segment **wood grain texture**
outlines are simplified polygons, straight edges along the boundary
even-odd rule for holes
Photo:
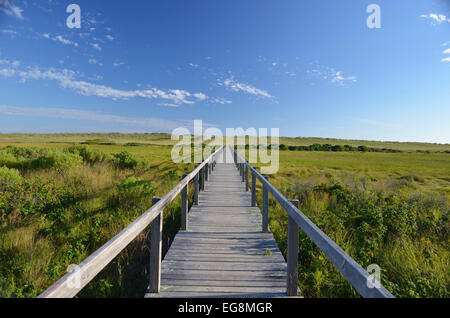
[[[189,230],[178,232],[162,263],[161,286],[160,293],[147,293],[145,297],[286,297],[287,265],[271,233],[261,232],[262,216],[259,208],[251,206],[251,193],[246,191],[247,185],[244,181],[244,165],[237,169],[234,163],[217,163],[205,184],[205,189],[199,195],[199,204],[192,207],[189,213]]]

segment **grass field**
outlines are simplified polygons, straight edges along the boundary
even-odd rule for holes
[[[35,297],[64,274],[68,265],[77,264],[151,206],[151,196],[163,196],[181,180],[182,174],[192,170],[193,164],[174,164],[169,157],[173,142],[168,134],[71,134],[49,135],[27,134],[0,134],[0,297]],[[308,151],[280,151],[280,171],[269,180],[289,198],[300,200],[301,210],[363,266],[375,263],[381,266],[383,283],[395,295],[401,297],[448,297],[450,276],[449,255],[449,236],[450,154],[441,152],[450,150],[449,145],[410,143],[391,143],[305,138],[282,138],[281,142],[287,145],[335,144],[397,149],[400,153]],[[85,288],[79,296],[109,297],[114,296],[142,297],[146,286],[148,251],[147,233],[143,233]],[[299,254],[299,283],[305,297],[352,297],[358,295],[305,235],[301,232]],[[286,251],[287,216],[271,198],[270,226],[282,251]],[[164,245],[166,249],[179,226],[179,200],[175,200],[164,214]],[[431,153],[417,153],[418,149]],[[73,142],[84,143],[74,147]]]

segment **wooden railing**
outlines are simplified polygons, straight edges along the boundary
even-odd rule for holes
[[[372,277],[354,260],[310,220],[298,209],[298,200],[291,201],[286,198],[262,175],[253,167],[234,149],[230,147],[231,151],[233,151],[235,163],[240,172],[247,191],[249,190],[249,171],[251,172],[252,178],[252,185],[251,206],[256,207],[256,180],[260,181],[262,185],[262,232],[269,232],[268,221],[268,193],[270,193],[287,213],[288,217],[287,254],[287,292],[288,296],[296,296],[298,283],[298,242],[299,226],[306,234],[325,255],[336,267],[349,282],[363,297],[380,298],[393,298],[394,296],[380,284],[378,287],[374,283],[369,287],[368,281],[372,282]]]
[[[65,275],[41,294],[37,297],[42,298],[68,298],[73,297],[84,287],[107,265],[133,240],[148,226],[151,224],[150,273],[149,284],[150,288],[150,292],[159,292],[160,288],[162,245],[163,215],[163,211],[177,196],[181,192],[182,196],[181,230],[186,230],[188,226],[188,185],[191,180],[194,180],[194,204],[198,204],[198,195],[199,191],[204,190],[204,183],[215,166],[218,153],[224,149],[220,147],[193,170],[190,174],[184,175],[182,181],[171,190],[167,195],[162,198],[153,198],[151,208],[145,212],[128,226],[83,261],[73,270]]]

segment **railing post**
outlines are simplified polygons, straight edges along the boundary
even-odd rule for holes
[[[256,207],[256,175],[254,171],[252,171],[252,188],[251,201],[251,205],[252,207]]]
[[[162,244],[163,215],[163,211],[161,211],[159,215],[153,220],[151,224],[150,259],[150,272],[149,279],[150,277],[149,285],[150,293],[159,293],[160,289],[161,271]],[[160,199],[159,197],[152,197],[152,206],[156,204]]]
[[[205,187],[205,166],[203,166],[201,170],[202,174],[201,172],[201,190],[204,191]]]
[[[268,204],[269,206],[268,193],[267,186],[263,184],[263,190],[262,194],[263,200],[263,204],[262,223],[262,232],[267,233],[269,232],[268,225]],[[268,179],[268,176],[265,176],[266,179]]]
[[[205,181],[208,181],[208,173],[209,167],[208,169],[209,164],[207,162],[204,167],[205,175]]]
[[[194,196],[193,203],[194,205],[198,205],[198,201],[199,187],[199,173],[197,173],[194,178]],[[198,165],[194,167],[196,168],[195,169],[199,166]]]
[[[181,217],[181,230],[183,231],[187,231],[188,229],[188,187],[189,183],[183,188],[182,192]],[[187,175],[186,173],[184,176],[183,174],[183,180]]]
[[[287,248],[287,296],[298,296],[298,257],[299,235],[299,228],[296,222],[288,215],[288,225]],[[297,209],[299,206],[299,200],[289,200]]]
[[[246,192],[250,191],[249,190],[249,176],[248,167],[249,166],[245,165],[245,179],[246,185],[245,183],[246,188]]]
[[[246,181],[245,180],[245,171],[244,173],[245,168],[244,170],[245,164],[243,163],[241,163],[241,168],[242,182]]]

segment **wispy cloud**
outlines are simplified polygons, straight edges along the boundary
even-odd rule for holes
[[[88,63],[92,65],[95,65],[102,66],[104,65],[95,59],[92,58],[88,60]]]
[[[113,64],[114,67],[118,67],[125,64],[124,63],[124,62],[117,61],[116,60]]]
[[[17,35],[17,31],[13,30],[5,29],[1,30],[0,29],[0,33],[1,33],[13,35]]]
[[[66,45],[72,45],[76,47],[78,47],[78,43],[74,42],[64,38],[60,35],[57,36],[52,39],[56,41],[57,41]]]
[[[218,81],[218,85],[227,87],[236,92],[241,92],[239,91],[245,92],[249,94],[265,98],[269,98],[272,99],[275,97],[266,91],[262,89],[257,88],[249,84],[236,81],[233,77],[221,81],[221,80]]]
[[[0,0],[0,12],[3,12],[7,14],[8,15],[13,16],[19,19],[23,19],[22,13],[23,11],[21,8],[15,5],[8,0]]]
[[[232,101],[222,98],[212,98],[209,100],[213,103],[222,104],[222,105],[227,104],[232,104]]]
[[[441,59],[441,62],[450,62],[450,57],[445,57]],[[450,54],[450,48],[445,50],[441,53],[445,55],[446,54]]]
[[[21,107],[0,105],[0,113],[8,115],[42,117],[63,119],[82,120],[118,124],[123,124],[133,126],[140,126],[150,128],[157,131],[165,131],[172,130],[183,125],[183,123],[157,118],[137,118],[114,115],[76,109],[54,108],[41,108]]]
[[[72,90],[79,94],[86,96],[94,96],[113,99],[114,100],[125,100],[138,97],[146,99],[159,99],[178,106],[184,104],[194,104],[197,102],[205,101],[210,98],[203,93],[199,92],[195,93],[180,89],[173,89],[163,90],[155,88],[131,90],[123,90],[104,85],[100,85],[77,79],[79,74],[74,71],[66,69],[59,69],[53,68],[42,70],[37,67],[25,67],[20,69],[16,68],[20,65],[13,65],[9,60],[2,60],[6,66],[0,69],[0,76],[7,78],[15,76],[19,78],[20,82],[24,83],[29,80],[47,80],[56,81],[61,87]],[[98,63],[95,59],[91,59],[90,63]],[[220,99],[211,99],[211,102],[218,101]]]
[[[431,14],[424,14],[420,15],[421,18],[430,20],[432,25],[439,25],[443,23],[450,23],[450,19],[446,19],[448,18],[444,15],[442,14],[429,13]]]
[[[342,86],[348,83],[353,83],[357,82],[357,76],[344,76],[342,71],[339,71],[334,68],[319,64],[313,63],[310,69],[306,71],[308,74],[318,79],[330,82],[337,85]]]
[[[105,36],[108,40],[113,41],[115,38],[114,37],[110,35],[107,35]]]
[[[76,42],[74,42],[67,39],[60,35],[54,36],[52,37],[49,33],[45,33],[41,36],[47,39],[51,39],[51,40],[59,42],[65,45],[71,45],[75,47],[77,47],[80,45]]]
[[[101,46],[97,43],[91,43],[91,46],[95,49],[99,51],[103,51],[102,50]]]

